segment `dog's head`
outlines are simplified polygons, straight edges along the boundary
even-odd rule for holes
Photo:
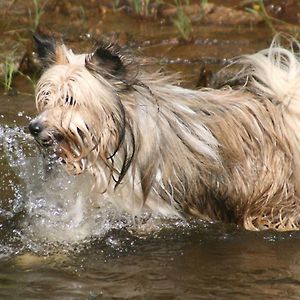
[[[130,86],[129,69],[131,64],[129,59],[121,55],[115,45],[97,45],[95,51],[89,54],[76,55],[62,43],[49,36],[34,35],[38,55],[44,67],[44,71],[37,85],[36,94],[36,103],[39,115],[30,122],[29,127],[30,132],[41,146],[47,148],[51,147],[66,164],[69,170],[76,174],[80,173],[100,157],[105,162],[112,158],[122,145],[126,129],[126,124],[124,107],[118,95]]]

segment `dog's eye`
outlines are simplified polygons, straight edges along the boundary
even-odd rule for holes
[[[46,105],[48,104],[50,96],[50,92],[48,91],[42,91],[40,98],[41,99],[42,99],[43,104]]]
[[[69,105],[75,105],[76,104],[76,100],[72,97],[74,96],[71,96],[67,95],[65,99],[65,103]]]

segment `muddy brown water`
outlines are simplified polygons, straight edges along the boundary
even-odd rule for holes
[[[75,235],[80,225],[71,222],[68,215],[78,183],[76,178],[70,178],[60,170],[45,171],[44,160],[27,132],[27,125],[35,110],[32,83],[20,76],[15,83],[15,91],[7,95],[1,90],[0,101],[0,299],[223,299],[300,299],[300,232],[279,233],[271,231],[261,232],[249,232],[232,225],[196,221],[184,222],[177,220],[154,221],[154,230],[142,232],[133,228],[132,222],[128,216],[120,216],[109,208],[99,215],[89,216],[88,220],[93,219],[92,238],[88,237],[77,243],[64,240],[64,236]],[[273,37],[270,29],[263,24],[253,25],[194,24],[193,41],[188,43],[178,43],[178,33],[170,23],[157,20],[137,18],[123,11],[95,11],[96,0],[80,10],[66,4],[61,11],[46,11],[41,22],[47,27],[64,34],[66,41],[76,49],[85,49],[92,43],[88,37],[103,34],[109,36],[117,33],[119,39],[140,53],[153,58],[168,71],[180,72],[186,86],[193,88],[197,85],[213,84],[212,77],[233,57],[267,47]],[[1,58],[5,58],[17,43],[15,60],[20,60],[30,44],[27,31],[28,25],[28,8],[19,1],[4,1],[0,4],[1,10],[10,9],[0,20],[2,40],[0,44]],[[292,9],[299,13],[297,1],[287,1],[295,6],[288,7],[287,19]],[[239,1],[222,1],[228,5],[237,5]],[[293,14],[292,21],[298,20]],[[278,6],[281,1],[273,1]],[[59,242],[52,242],[57,238]]]

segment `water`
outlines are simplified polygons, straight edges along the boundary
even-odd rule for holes
[[[14,118],[19,121],[0,125],[1,208],[0,217],[0,299],[257,299],[300,299],[300,233],[248,232],[233,225],[215,224],[198,221],[185,222],[176,220],[151,220],[151,230],[139,230],[130,217],[117,212],[107,203],[101,203],[93,209],[89,209],[93,196],[90,192],[90,182],[88,177],[69,176],[60,165],[44,158],[24,127],[13,123],[25,123],[31,118],[17,112]]]

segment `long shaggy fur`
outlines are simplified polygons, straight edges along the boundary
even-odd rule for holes
[[[247,85],[238,90],[227,88],[216,90],[211,89],[191,90],[176,86],[176,78],[157,72],[148,74],[136,60],[124,53],[114,45],[99,44],[93,53],[76,55],[62,44],[52,38],[35,35],[39,55],[45,66],[45,71],[37,84],[36,99],[39,114],[29,125],[30,130],[41,146],[52,146],[71,174],[92,173],[95,179],[93,192],[113,203],[118,207],[136,215],[146,210],[165,216],[195,217],[205,219],[236,223],[252,230],[266,229],[287,230],[300,229],[300,177],[299,173],[300,157],[300,61],[298,51],[283,48],[274,40],[270,48],[252,55],[244,56],[240,61],[244,67],[240,75],[248,79]],[[294,42],[294,48],[299,48],[299,44]]]

